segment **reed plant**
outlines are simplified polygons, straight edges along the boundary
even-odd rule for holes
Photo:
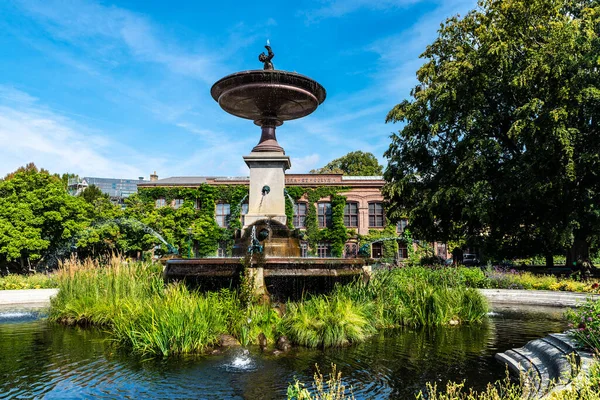
[[[162,293],[155,293],[143,302],[132,299],[127,300],[112,322],[112,329],[114,340],[140,354],[166,356],[177,354],[202,353],[205,349],[218,343],[220,334],[225,333],[227,329],[226,315],[221,304],[221,299],[218,293],[203,295],[190,291],[181,283],[171,285]]]
[[[373,303],[375,325],[379,328],[405,326],[436,326],[450,324],[481,322],[489,309],[485,298],[474,289],[468,288],[456,270],[451,268],[433,269],[422,267],[408,267],[389,271],[381,271],[375,274],[369,282],[357,281],[349,285],[336,287],[336,293],[361,304]]]
[[[313,376],[312,390],[307,389],[305,385],[296,379],[294,383],[288,385],[287,396],[287,400],[354,400],[355,398],[352,392],[352,387],[348,388],[343,384],[341,372],[337,371],[336,365],[332,363],[332,370],[328,378],[325,378],[317,365],[315,365],[316,371]]]
[[[161,276],[161,266],[156,264],[141,262],[128,263],[114,256],[104,265],[100,265],[99,261],[88,259],[84,261],[73,259],[68,260],[60,265],[56,275],[59,291],[57,295],[51,300],[49,319],[67,324],[87,325],[85,324],[105,325],[109,324],[118,316],[125,305],[143,301],[163,291],[163,282]]]
[[[284,328],[292,342],[307,347],[337,347],[356,342],[362,342],[376,331],[372,318],[372,303],[358,303],[344,296],[335,295],[329,296],[317,296],[301,302],[288,304],[288,309],[283,321]]]

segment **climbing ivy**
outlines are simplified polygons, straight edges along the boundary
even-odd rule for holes
[[[344,210],[346,203],[346,198],[338,193],[349,190],[347,187],[334,187],[324,186],[316,188],[290,187],[286,189],[291,198],[297,201],[305,194],[308,201],[306,220],[306,236],[310,254],[314,255],[316,252],[317,244],[322,241],[328,241],[331,245],[332,256],[340,258],[343,254],[344,246],[348,238],[348,231],[344,224]],[[330,197],[332,208],[332,220],[331,227],[319,229],[316,204],[319,200]],[[293,215],[293,210],[290,216],[286,205],[286,214],[290,220]]]
[[[248,187],[243,185],[211,186],[207,184],[202,184],[196,188],[169,188],[165,187],[149,188],[141,188],[137,196],[141,202],[148,205],[163,197],[169,205],[173,199],[183,199],[184,203],[179,209],[174,210],[170,207],[161,207],[157,209],[145,207],[148,213],[139,217],[142,221],[161,233],[167,241],[174,243],[179,249],[181,255],[185,256],[190,253],[189,244],[190,239],[196,243],[198,255],[202,257],[215,255],[220,242],[224,244],[229,254],[233,243],[235,230],[241,229],[240,212],[241,212],[239,204],[248,194]],[[227,228],[220,228],[216,222],[215,211],[217,202],[230,203],[230,220]],[[168,224],[164,223],[167,216],[174,216],[175,218],[167,218]],[[196,203],[200,205],[199,209],[194,208]],[[185,219],[176,217],[185,214]],[[191,236],[187,231],[191,227]]]
[[[384,230],[369,230],[369,235],[359,235],[359,245],[370,244],[378,240],[379,239],[396,238],[400,240],[406,240],[404,236],[399,236],[396,231],[396,225],[391,223],[386,219]],[[395,259],[399,249],[398,240],[387,240],[382,242],[383,251],[382,258],[386,261],[390,262]]]

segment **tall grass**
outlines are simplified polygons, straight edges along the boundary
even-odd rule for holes
[[[174,354],[201,353],[208,347],[218,343],[220,334],[226,332],[226,315],[220,306],[221,300],[217,294],[204,296],[191,292],[182,284],[170,285],[163,293],[155,293],[143,303],[130,299],[124,303],[120,313],[112,320],[112,327],[115,340],[137,353],[153,355],[169,356]]]
[[[303,302],[290,304],[283,322],[286,330],[291,340],[296,343],[308,347],[337,347],[364,340],[376,331],[371,319],[372,313],[370,309],[373,305],[369,303],[362,304],[340,295],[334,295],[330,297],[324,296],[314,297]]]
[[[401,326],[427,326],[479,322],[488,310],[482,295],[467,287],[455,270],[448,269],[432,270],[416,267],[377,273],[369,283],[357,282],[344,287],[338,287],[329,295],[314,296],[301,302],[288,304],[286,313],[281,317],[270,305],[251,303],[245,306],[236,292],[226,290],[216,293],[193,293],[180,283],[165,287],[161,275],[161,266],[147,263],[128,263],[116,258],[104,265],[88,260],[84,261],[70,260],[61,265],[56,277],[60,291],[51,303],[50,320],[68,324],[93,324],[107,327],[115,342],[137,353],[163,356],[186,353],[199,353],[216,344],[221,334],[231,334],[244,345],[258,343],[259,335],[264,334],[268,343],[274,344],[279,336],[287,335],[292,343],[309,347],[333,347],[363,341],[379,328]]]
[[[455,270],[448,268],[434,270],[423,267],[410,267],[388,271],[382,271],[374,275],[370,282],[366,283],[358,281],[350,285],[336,287],[336,293],[361,304],[373,303],[374,319],[377,327],[417,326],[436,326],[450,324],[481,322],[488,310],[488,305],[484,297],[475,290],[467,287]]]
[[[118,258],[111,258],[106,265],[100,265],[98,261],[88,259],[84,261],[73,259],[67,261],[60,265],[56,275],[58,283],[59,292],[51,301],[51,308],[48,319],[67,324],[76,324],[83,325],[87,324],[104,325],[111,323],[121,312],[128,303],[135,304],[163,291],[163,284],[160,272],[162,266],[154,264],[139,262],[127,263]]]

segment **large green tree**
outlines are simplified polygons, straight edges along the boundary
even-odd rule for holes
[[[405,124],[399,133],[392,135],[392,142],[385,155],[389,160],[384,193],[391,203],[388,210],[392,218],[408,211],[414,235],[431,240],[448,240],[466,237],[470,242],[487,248],[488,253],[503,255],[545,254],[550,265],[553,252],[568,249],[568,260],[588,259],[588,251],[600,235],[600,39],[600,2],[596,0],[479,0],[478,7],[463,18],[453,17],[442,24],[438,38],[421,54],[426,63],[416,72],[419,83],[411,92],[412,99],[403,101],[390,111],[386,120]]]
[[[61,247],[68,246],[70,242],[89,222],[89,214],[91,207],[78,198],[69,196],[60,178],[49,174],[48,171],[37,169],[34,164],[30,164],[6,176],[0,183],[0,261],[7,262],[17,261],[24,270],[34,267],[36,261],[54,251],[59,251]]]
[[[382,175],[383,171],[383,167],[379,163],[376,157],[371,152],[354,151],[330,162],[322,168],[309,171],[313,174],[342,173],[349,176],[373,176]]]

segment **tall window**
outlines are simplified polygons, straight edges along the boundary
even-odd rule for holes
[[[384,212],[382,203],[369,203],[369,227],[384,227]]]
[[[226,203],[218,203],[216,206],[216,218],[217,224],[221,227],[225,228],[228,226],[230,214],[230,204]]]
[[[201,207],[201,203],[200,199],[196,199],[194,204],[195,208],[195,209],[199,210]]]
[[[183,204],[184,203],[184,199],[174,199],[173,203],[173,207],[176,209],[180,208]]]
[[[304,228],[305,226],[306,217],[307,209],[307,204],[305,203],[297,203],[295,204],[294,205],[294,209],[293,224],[295,228]]]
[[[383,247],[382,243],[374,243],[370,246],[372,246],[372,258],[381,258],[383,253]]]
[[[402,233],[403,233],[408,224],[408,220],[406,219],[400,219],[397,224],[397,233],[401,234]]]
[[[329,244],[327,243],[322,243],[322,242],[317,244],[317,253],[318,257],[322,258],[326,258],[331,257],[331,248]]]
[[[356,203],[350,202],[352,203],[348,203],[345,205],[344,214],[344,223],[346,227],[358,227],[358,203]]]
[[[323,202],[325,203],[318,203],[318,213],[319,227],[322,228],[329,227],[331,226],[332,218],[332,214],[331,203],[327,202],[327,203]]]
[[[245,217],[248,213],[249,207],[248,203],[244,203],[241,207],[241,212],[242,226],[245,226]]]
[[[162,207],[166,205],[166,201],[165,198],[159,198],[155,200],[155,207]]]
[[[398,256],[400,259],[404,259],[408,258],[408,249],[406,244],[404,243],[399,242],[398,245],[399,245],[398,252]]]

